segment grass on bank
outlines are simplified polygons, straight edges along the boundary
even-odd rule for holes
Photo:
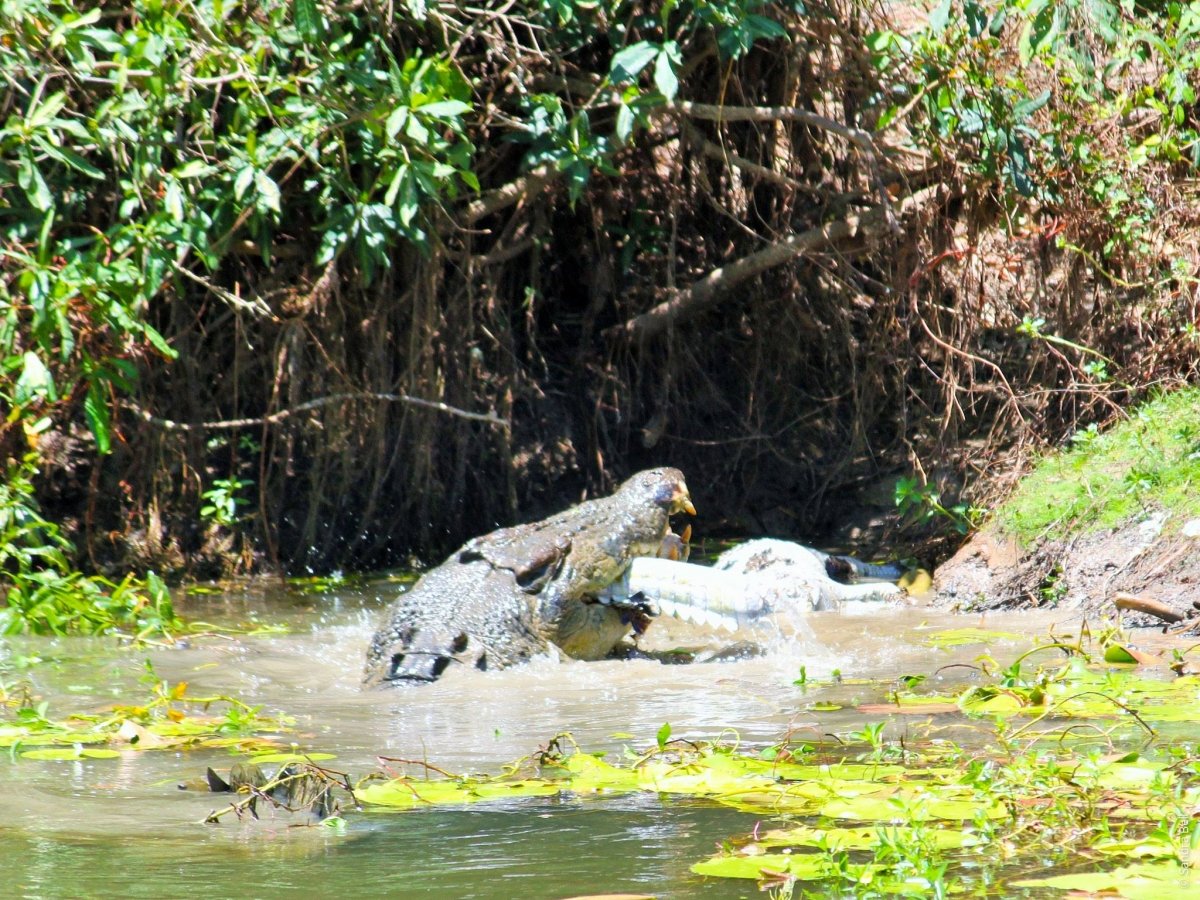
[[[1189,387],[1156,397],[1135,410],[1129,418],[1102,433],[1094,425],[1073,435],[1070,449],[1047,456],[1022,481],[1015,494],[996,512],[996,521],[1001,530],[1028,544],[1056,529],[1060,534],[1110,528],[1150,512],[1163,511],[1178,523],[1200,513],[1200,388]]]

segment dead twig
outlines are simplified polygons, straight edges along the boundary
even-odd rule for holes
[[[440,402],[403,394],[372,392],[355,392],[334,394],[302,403],[295,407],[259,417],[196,423],[182,423],[157,417],[135,405],[122,406],[143,420],[165,430],[189,432],[213,430],[230,430],[259,425],[276,424],[294,415],[331,404],[360,400],[373,400],[389,402],[397,402],[434,410],[474,421],[481,421],[508,430],[511,424],[493,413],[475,413]]]

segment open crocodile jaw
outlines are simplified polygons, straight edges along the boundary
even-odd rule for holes
[[[681,473],[674,469],[655,469],[633,475],[610,497],[589,501],[541,521],[499,530],[469,542],[394,602],[388,622],[377,632],[368,653],[365,680],[367,684],[434,681],[455,664],[491,669],[517,664],[554,646],[567,655],[591,660],[608,655],[633,624],[627,611],[609,609],[595,602],[597,595],[621,577],[633,557],[655,552],[670,531],[669,515],[695,511]]]

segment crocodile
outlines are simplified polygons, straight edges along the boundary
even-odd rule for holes
[[[368,650],[363,683],[371,685],[436,681],[453,665],[483,670],[505,668],[552,651],[583,661],[605,658],[631,630],[640,633],[650,621],[640,598],[597,600],[604,591],[623,577],[632,559],[677,551],[680,541],[670,530],[670,516],[680,513],[696,514],[681,471],[660,467],[632,475],[609,497],[589,500],[541,521],[504,528],[470,540],[393,602]]]
[[[901,596],[905,590],[918,593],[921,570],[910,571],[894,563],[875,565],[847,556],[832,555],[797,543],[772,539],[754,539],[721,554],[711,566],[700,566],[672,559],[636,558],[619,579],[600,595],[600,600],[622,607],[641,601],[650,615],[667,614],[689,622],[733,631],[779,611],[796,617],[810,610],[828,610],[846,601],[887,599]]]

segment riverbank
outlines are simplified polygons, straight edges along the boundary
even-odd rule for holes
[[[1024,607],[1071,609],[1089,613],[1114,613],[1117,594],[1131,594],[1163,604],[1190,618],[1200,600],[1200,432],[1200,390],[1187,388],[1152,399],[1107,432],[1091,429],[1076,435],[1067,450],[1045,456],[995,512],[987,525],[936,571],[934,604],[966,610]]]

